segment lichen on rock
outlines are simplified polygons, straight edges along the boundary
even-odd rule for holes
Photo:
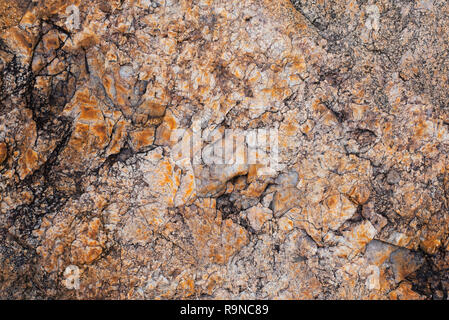
[[[201,0],[25,1],[9,2],[0,0],[0,257],[0,298],[89,299],[448,299],[449,289],[449,95],[447,46],[449,5],[443,0],[423,1]]]

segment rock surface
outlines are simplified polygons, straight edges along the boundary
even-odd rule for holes
[[[178,0],[30,0],[16,1],[0,0],[0,299],[44,298],[175,299],[447,299],[449,294],[449,47],[449,4],[444,0],[396,1],[288,0]],[[232,146],[234,162],[215,161]],[[265,135],[276,138],[275,144],[259,145]],[[189,146],[189,154],[182,153],[182,144]],[[250,155],[257,155],[258,162],[249,161]]]

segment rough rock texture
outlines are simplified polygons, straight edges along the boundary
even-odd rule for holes
[[[0,1],[0,298],[215,299],[447,299],[449,292],[449,43],[449,4],[444,0],[291,0],[197,0],[68,0]],[[261,129],[278,131],[278,166],[258,175],[267,163],[220,164],[207,161],[207,149],[225,142],[221,135],[227,129],[245,133]],[[180,157],[177,146],[200,129],[207,140],[188,157]],[[240,151],[245,159],[254,146],[248,140]],[[79,27],[73,15],[79,10]]]

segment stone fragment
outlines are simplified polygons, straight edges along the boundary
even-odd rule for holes
[[[7,156],[7,147],[6,143],[2,142],[0,144],[0,164],[1,164],[6,160]]]
[[[252,207],[246,211],[246,214],[250,224],[252,228],[256,231],[260,231],[263,227],[266,222],[272,217],[272,211],[269,209],[262,207]]]
[[[449,67],[448,50],[449,2],[442,0],[403,1],[215,0],[164,1],[142,0],[34,0],[0,1],[0,299],[447,299],[449,234],[448,198],[449,190]]]

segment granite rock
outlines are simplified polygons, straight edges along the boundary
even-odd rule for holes
[[[448,299],[449,289],[449,63],[448,55],[449,5],[445,0],[318,1],[314,0],[110,0],[32,0],[0,1],[0,299]]]

